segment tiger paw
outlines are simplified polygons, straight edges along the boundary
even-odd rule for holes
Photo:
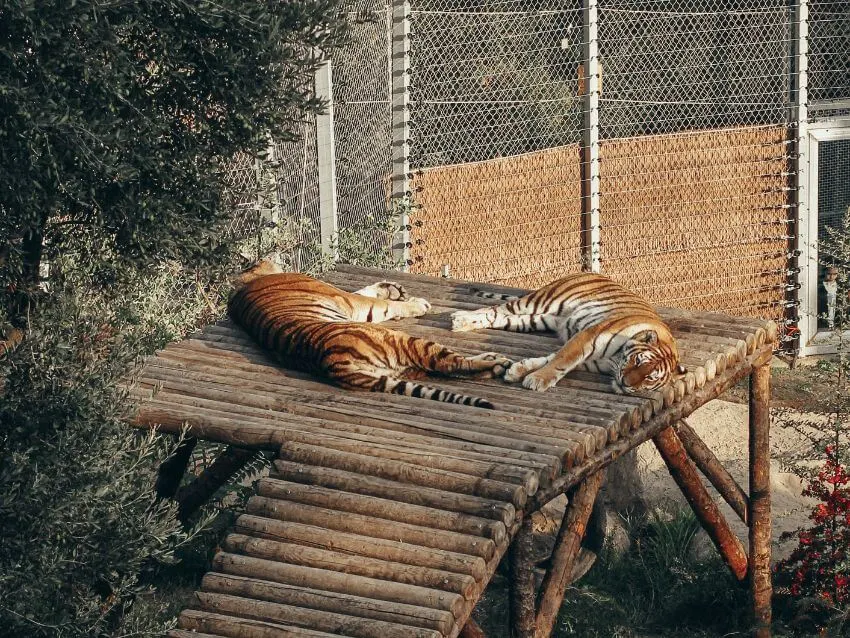
[[[426,300],[422,298],[410,297],[403,302],[405,304],[406,312],[404,316],[409,317],[418,317],[426,314],[431,309],[431,304]]]
[[[378,292],[378,298],[394,301],[408,301],[415,298],[410,297],[402,285],[391,281],[382,281],[375,284],[375,286]]]
[[[511,383],[515,383],[520,381],[526,377],[531,371],[524,361],[520,361],[514,363],[509,367],[504,376],[504,381]]]
[[[452,331],[460,332],[471,331],[488,327],[488,323],[486,314],[474,311],[457,311],[451,314],[452,326]]]
[[[479,379],[492,379],[498,377],[504,376],[506,370],[513,365],[513,361],[502,355],[497,352],[486,352],[466,359],[472,363],[470,368],[474,376]]]
[[[538,371],[526,375],[523,379],[522,382],[523,387],[534,391],[543,392],[556,385],[558,380],[555,376],[542,371]]]
[[[489,352],[467,358],[471,361],[475,362],[473,368],[478,378],[495,378],[504,376],[507,369],[513,365],[513,362],[499,353]]]

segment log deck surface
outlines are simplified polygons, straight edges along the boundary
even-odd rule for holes
[[[238,466],[240,449],[269,449],[279,452],[270,476],[263,479],[226,540],[172,636],[267,637],[273,636],[446,637],[480,635],[468,618],[512,540],[513,622],[516,636],[549,636],[604,468],[623,453],[652,438],[733,572],[753,589],[755,635],[769,635],[769,496],[763,470],[767,459],[767,366],[777,332],[772,322],[660,308],[676,337],[689,375],[675,386],[647,396],[618,396],[600,376],[577,372],[543,395],[501,382],[434,378],[430,384],[492,400],[495,411],[394,395],[349,392],[275,365],[241,330],[224,321],[163,350],[147,361],[136,390],[144,399],[134,424],[176,433],[187,423],[194,437],[230,444],[230,464]],[[435,340],[468,355],[495,350],[515,359],[549,353],[560,347],[555,335],[489,331],[450,333],[450,311],[488,305],[474,291],[518,293],[517,289],[344,266],[322,278],[350,292],[384,278],[401,282],[412,295],[428,298],[433,308],[426,317],[387,324]],[[751,374],[751,452],[756,494],[743,491],[680,419]],[[530,514],[563,492],[572,498],[541,593],[536,595],[527,551],[531,533]],[[749,554],[711,503],[696,472],[697,465],[751,526]]]

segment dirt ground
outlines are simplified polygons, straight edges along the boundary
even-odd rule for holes
[[[745,490],[748,479],[747,450],[747,414],[747,384],[740,384],[725,394],[724,399],[711,401],[691,415],[687,421]],[[801,445],[799,436],[789,428],[779,426],[774,418],[771,430],[771,450],[774,458],[771,464],[773,555],[774,561],[783,557],[793,548],[793,542],[779,543],[780,536],[785,532],[792,532],[807,524],[813,502],[801,495],[803,486],[799,478],[793,474],[783,471],[777,458],[781,453]],[[642,495],[650,507],[662,509],[671,502],[687,507],[684,499],[667,471],[661,458],[652,445],[642,445],[637,452],[637,465],[642,484]],[[791,371],[778,360],[772,371],[772,405],[777,409],[785,407],[801,409],[811,397],[824,389],[817,384],[821,383],[806,365]],[[738,535],[746,542],[747,528],[713,490],[711,491]]]

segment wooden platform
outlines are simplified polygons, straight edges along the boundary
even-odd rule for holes
[[[254,638],[260,636],[457,637],[524,519],[550,499],[579,485],[626,451],[661,433],[769,360],[777,327],[770,322],[660,309],[677,338],[689,374],[684,383],[644,397],[614,394],[604,377],[575,372],[548,393],[539,394],[503,382],[436,379],[431,384],[492,400],[495,411],[393,395],[344,391],[274,364],[238,329],[223,321],[182,342],[170,345],[147,362],[137,390],[145,397],[135,425],[177,432],[187,422],[193,436],[242,448],[278,450],[272,475],[259,481],[257,492],[223,544],[190,607],[182,613],[173,637],[210,636]],[[470,354],[496,350],[514,359],[553,352],[559,345],[555,336],[487,331],[457,334],[449,331],[449,312],[485,306],[475,289],[515,293],[514,289],[342,266],[322,278],[344,289],[354,290],[384,278],[398,280],[414,295],[427,298],[434,307],[425,317],[390,324]]]

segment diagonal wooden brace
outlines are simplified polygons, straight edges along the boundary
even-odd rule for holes
[[[743,522],[747,523],[749,519],[748,514],[749,500],[745,492],[720,462],[714,454],[684,419],[673,425],[688,454],[700,470]]]
[[[196,479],[178,491],[176,497],[178,504],[178,517],[180,521],[185,523],[194,512],[202,505],[223,485],[237,472],[259,453],[257,450],[228,446]]]
[[[537,609],[534,638],[548,638],[551,634],[561,606],[566,588],[570,583],[574,564],[581,548],[581,543],[605,472],[602,470],[590,476],[569,494],[569,504],[560,528],[552,556],[551,567],[547,571],[543,580]]]
[[[746,579],[748,566],[747,555],[740,540],[734,534],[717,506],[701,482],[696,466],[689,457],[680,439],[672,427],[668,427],[657,434],[653,440],[672,476],[691,506],[697,518],[716,546],[726,564],[740,582]]]

